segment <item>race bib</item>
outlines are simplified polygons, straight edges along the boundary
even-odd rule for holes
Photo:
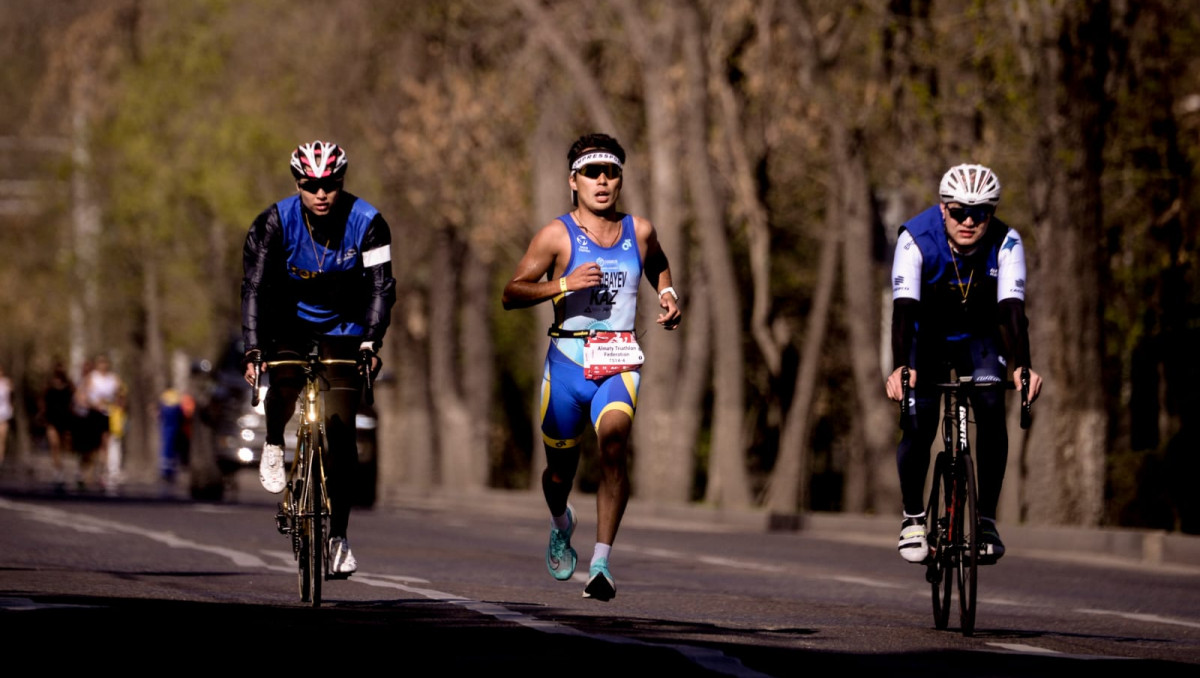
[[[584,348],[584,374],[587,379],[594,380],[640,367],[644,361],[644,356],[633,332],[626,331],[622,332],[596,331],[586,338]]]

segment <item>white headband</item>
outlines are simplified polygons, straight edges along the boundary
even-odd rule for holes
[[[571,172],[576,172],[585,165],[600,163],[610,163],[622,168],[622,163],[614,154],[604,151],[598,151],[585,154],[576,159],[571,167]]]

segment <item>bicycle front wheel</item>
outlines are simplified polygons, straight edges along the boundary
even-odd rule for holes
[[[318,460],[320,455],[320,447],[312,447],[310,453],[307,467],[307,484],[308,488],[304,509],[309,547],[307,552],[308,562],[306,569],[309,590],[311,594],[311,605],[315,608],[320,606],[322,583],[324,579],[325,549],[324,509],[323,484]]]
[[[947,500],[950,495],[950,476],[948,470],[949,461],[947,453],[938,453],[936,458],[928,505],[926,511],[927,537],[930,548],[930,557],[927,566],[926,577],[931,586],[932,601],[935,626],[938,630],[944,630],[948,624],[952,586],[954,579],[952,572],[953,551],[950,545],[950,513]]]
[[[977,493],[975,472],[972,457],[965,453],[961,458],[961,475],[959,483],[962,490],[957,500],[961,503],[961,545],[957,573],[959,592],[961,632],[966,636],[973,635],[975,625],[979,542],[979,516],[977,510]]]

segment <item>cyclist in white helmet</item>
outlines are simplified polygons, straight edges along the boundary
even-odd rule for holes
[[[329,555],[332,575],[350,576],[358,567],[346,538],[357,458],[356,419],[362,380],[377,373],[381,363],[376,355],[389,324],[395,297],[395,281],[392,275],[390,226],[375,207],[343,189],[347,165],[346,152],[337,144],[318,140],[295,147],[290,158],[291,171],[297,183],[297,193],[269,206],[253,220],[243,250],[242,314],[246,380],[254,384],[254,364],[269,360],[302,360],[316,344],[322,358],[357,359],[362,367],[330,365],[327,375],[326,416],[330,458],[326,471],[331,510]],[[279,494],[286,486],[283,452],[285,424],[294,414],[305,377],[300,367],[285,365],[271,369],[265,402],[267,432],[260,462],[260,480],[267,491]]]
[[[1022,372],[1028,372],[1030,402],[1039,395],[1042,379],[1031,367],[1026,314],[1024,309],[1026,268],[1020,235],[994,215],[1001,196],[1001,183],[989,168],[974,163],[951,166],[939,184],[940,201],[907,221],[900,228],[892,269],[893,299],[892,346],[894,369],[885,382],[888,397],[899,402],[902,396],[901,370],[907,366],[917,405],[909,426],[905,427],[896,453],[904,509],[898,549],[905,561],[921,564],[929,554],[925,521],[925,481],[940,415],[938,393],[931,385],[948,380],[949,372],[1001,380],[1020,380]],[[981,391],[972,397],[977,437],[976,454],[983,549],[980,562],[992,563],[1005,553],[994,521],[1007,461],[1007,438],[1003,390]]]

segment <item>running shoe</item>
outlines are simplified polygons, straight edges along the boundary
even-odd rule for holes
[[[925,561],[929,553],[927,537],[925,515],[915,516],[905,516],[899,538],[898,549],[902,558],[911,563],[921,563]]]
[[[262,486],[269,492],[276,494],[282,492],[286,485],[286,476],[283,463],[283,450],[281,446],[272,444],[265,444],[261,456],[259,469]]]
[[[615,583],[608,569],[607,559],[601,558],[590,566],[589,579],[581,597],[604,601],[608,601],[615,597],[616,593]]]
[[[978,560],[979,564],[992,564],[1005,554],[1005,547],[999,535],[993,519],[987,518],[980,518],[980,551]]]
[[[329,547],[330,567],[331,574],[341,576],[348,576],[357,571],[357,562],[346,539],[339,537],[335,537],[330,539]]]
[[[555,528],[551,529],[549,542],[546,553],[546,563],[549,573],[559,580],[567,580],[571,578],[576,568],[577,562],[577,554],[570,544],[570,540],[577,524],[572,506],[568,505],[566,512],[569,521],[569,525],[565,531]]]

